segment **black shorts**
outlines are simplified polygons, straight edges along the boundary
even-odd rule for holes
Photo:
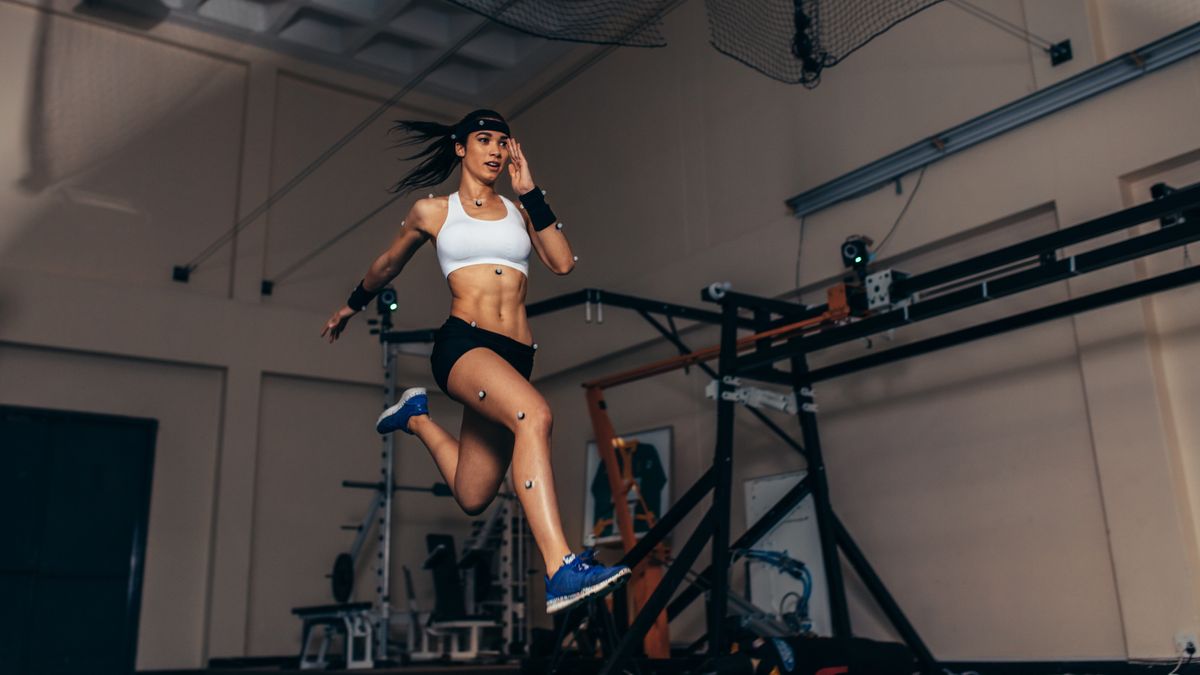
[[[490,349],[511,365],[528,381],[532,372],[535,348],[501,334],[476,327],[452,314],[435,333],[434,344],[430,359],[434,378],[440,389],[453,400],[458,400],[448,390],[448,377],[455,362],[464,354],[474,348],[482,347]]]

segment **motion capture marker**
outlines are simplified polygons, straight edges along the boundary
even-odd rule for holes
[[[451,140],[455,140],[456,138],[456,134],[452,133],[450,136]]]
[[[573,261],[577,262],[579,259],[577,255],[575,256],[573,256]]]
[[[477,325],[475,321],[471,321],[470,324],[471,327],[477,327]]]
[[[405,226],[406,222],[405,220],[402,220],[400,224],[401,227]]]
[[[558,222],[556,225],[556,229],[558,230],[562,230],[563,228],[563,224],[562,222]]]
[[[434,194],[433,193],[429,193],[428,196],[428,198],[433,198],[434,196]]]
[[[544,197],[547,193],[548,192],[544,189],[542,189],[541,192]]]
[[[538,343],[533,343],[532,348],[535,350],[539,349],[538,348]]]
[[[485,390],[480,390],[478,393],[478,398],[481,400],[485,398],[486,394]]]
[[[522,421],[525,417],[525,413],[521,411],[518,411],[517,415],[517,419]]]
[[[498,267],[496,268],[495,269],[495,274],[500,275],[502,274],[502,269]]]
[[[484,124],[484,120],[479,120],[478,122],[479,126],[483,126]]]
[[[524,485],[525,489],[532,489],[533,485],[534,485],[534,481],[530,480],[525,480]]]

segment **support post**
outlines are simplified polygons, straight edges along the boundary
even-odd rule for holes
[[[809,371],[805,354],[799,352],[790,358],[794,390],[798,406],[797,412],[802,430],[803,442],[808,463],[807,475],[812,488],[830,606],[833,633],[834,637],[852,637],[851,626],[836,540],[835,516],[832,510],[826,474],[821,451],[811,382],[807,376]]]
[[[712,510],[713,532],[711,563],[712,573],[708,612],[709,655],[726,654],[727,648],[724,626],[728,597],[730,553],[729,548],[732,481],[732,458],[734,431],[735,402],[727,399],[724,394],[733,392],[734,386],[726,380],[736,376],[738,312],[737,302],[727,301],[722,304],[722,326],[718,374],[717,435],[714,459],[714,493]]]
[[[936,673],[941,671],[938,663],[929,650],[854,541],[842,522],[834,515],[833,520],[837,543],[858,576],[920,664],[922,673]]]
[[[616,528],[620,533],[625,552],[633,551],[637,544],[633,519],[627,499],[628,493],[632,486],[624,482],[614,446],[615,430],[607,413],[602,388],[589,386],[585,391],[599,456],[603,462],[612,495]],[[663,562],[668,556],[668,550],[661,540],[656,547],[659,553],[657,557],[643,557],[633,568],[633,574],[627,589],[622,589],[617,593],[633,593],[633,611],[641,611],[646,604],[654,588],[661,584],[663,576]],[[653,658],[670,658],[670,648],[668,616],[662,611],[644,633],[644,648],[647,655]]]
[[[639,613],[600,672],[600,675],[613,675],[624,672],[623,665],[630,656],[640,636],[646,632],[663,610],[671,596],[684,578],[713,532],[713,525],[715,518],[715,507],[710,509],[686,543],[678,556],[668,570],[659,586],[655,588],[646,605]]]

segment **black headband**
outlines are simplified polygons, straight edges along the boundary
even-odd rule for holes
[[[504,121],[488,118],[466,120],[455,127],[452,132],[450,138],[455,141],[465,144],[470,133],[478,131],[490,130],[500,132],[506,135],[511,135],[508,125]]]

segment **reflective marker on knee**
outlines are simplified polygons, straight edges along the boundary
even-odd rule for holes
[[[487,393],[483,390],[479,390],[478,395],[479,399],[484,399]]]
[[[521,411],[518,411],[517,415],[517,419],[522,421],[525,417],[525,413]]]
[[[534,481],[532,480],[526,480],[524,483],[524,487],[527,489],[531,489],[534,485]]]

